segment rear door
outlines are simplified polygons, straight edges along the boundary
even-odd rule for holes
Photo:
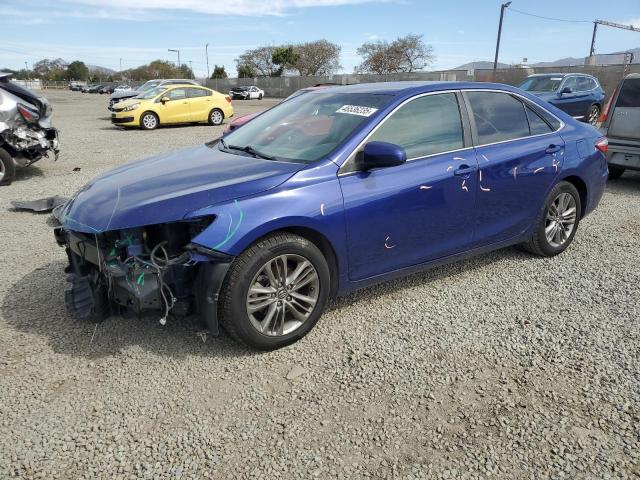
[[[539,107],[529,104],[519,97],[506,92],[486,91],[466,91],[464,95],[470,109],[475,147],[478,159],[476,218],[474,229],[474,246],[486,245],[508,240],[521,234],[531,226],[560,168],[564,154],[564,141],[551,125],[537,113]]]
[[[640,78],[627,78],[622,85],[616,101],[608,130],[608,136],[618,138],[624,138],[640,140]]]
[[[212,92],[203,88],[191,87],[187,89],[189,99],[190,115],[191,121],[198,122],[208,121],[209,113],[213,108],[213,99]]]

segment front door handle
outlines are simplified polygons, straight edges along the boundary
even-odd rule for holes
[[[552,154],[557,152],[561,150],[561,146],[553,144],[550,144],[545,151],[548,154]]]
[[[453,172],[455,176],[467,176],[474,172],[475,171],[475,167],[469,166],[465,164],[463,164],[457,169]]]

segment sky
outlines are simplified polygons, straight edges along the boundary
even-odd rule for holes
[[[235,74],[235,58],[245,50],[259,46],[302,42],[325,38],[340,45],[342,72],[351,73],[360,60],[355,50],[366,41],[391,40],[409,33],[423,34],[425,42],[433,47],[437,59],[429,69],[447,69],[472,61],[493,60],[501,0],[166,0],[58,0],[44,1],[22,0],[0,0],[0,68],[20,69],[43,58],[62,58],[68,62],[76,60],[117,70],[131,68],[155,59],[177,61],[177,55],[167,49],[180,49],[182,63],[190,63],[197,77],[205,77],[207,70],[205,47],[207,43],[210,68],[215,64],[224,65],[228,73]],[[570,56],[583,57],[588,55],[594,18],[640,26],[640,0],[513,0],[505,15],[500,55],[500,62],[509,63],[548,61]],[[596,45],[598,54],[640,47],[640,33],[600,27]],[[573,21],[553,21],[526,15],[521,12]]]

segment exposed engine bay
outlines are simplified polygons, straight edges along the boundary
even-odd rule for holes
[[[137,315],[158,314],[163,326],[170,314],[175,317],[184,317],[199,313],[207,322],[213,334],[217,334],[217,321],[216,314],[217,294],[232,257],[190,243],[191,239],[204,230],[214,218],[204,218],[191,221],[183,221],[108,232],[91,235],[68,230],[61,226],[55,228],[55,236],[58,244],[65,247],[70,265],[65,269],[70,284],[65,293],[65,299],[68,310],[81,319],[100,321],[111,315],[131,313]],[[207,285],[205,292],[202,285]]]

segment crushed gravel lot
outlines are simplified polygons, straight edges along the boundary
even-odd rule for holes
[[[558,258],[538,259],[514,247],[384,284],[335,300],[313,331],[299,343],[273,353],[257,353],[241,347],[224,335],[213,339],[194,324],[171,322],[162,327],[156,318],[131,319],[111,318],[96,326],[71,319],[64,306],[65,254],[55,243],[46,216],[8,211],[9,200],[29,200],[56,194],[68,196],[94,176],[118,164],[214,139],[222,127],[198,126],[163,128],[152,132],[119,130],[110,124],[106,96],[66,92],[46,92],[54,107],[54,124],[61,130],[61,156],[57,163],[46,159],[20,174],[10,187],[0,187],[2,240],[0,274],[0,478],[268,478],[558,478],[575,479],[640,478],[640,270],[640,174],[628,174],[610,183],[598,209],[581,223],[574,244]],[[234,102],[237,115],[275,104],[274,100]]]

